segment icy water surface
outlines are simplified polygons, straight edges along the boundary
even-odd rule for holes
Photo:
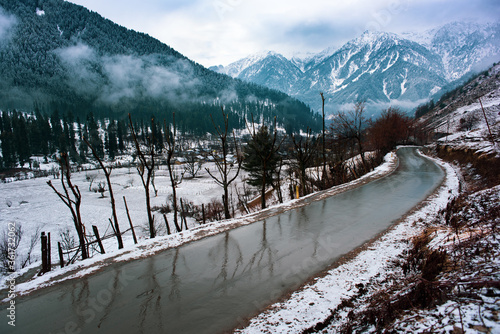
[[[442,170],[432,162],[418,155],[415,148],[402,148],[397,152],[401,162],[398,170],[389,176],[355,189],[267,219],[160,253],[150,258],[115,264],[92,276],[63,283],[36,293],[26,298],[17,298],[15,332],[8,326],[5,308],[0,311],[0,333],[6,333],[167,333],[221,333],[243,324],[243,319],[255,314],[287,292],[300,286],[304,281],[326,268],[342,255],[354,249],[384,230],[432,192],[445,176]]]

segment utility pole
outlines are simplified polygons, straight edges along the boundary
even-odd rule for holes
[[[320,92],[321,97],[322,101],[322,147],[323,167],[323,173],[322,177],[324,185],[325,189],[326,187],[327,182],[326,157],[326,151],[325,144],[326,146],[325,135],[325,100],[323,92]]]
[[[486,115],[482,102],[480,97],[478,98],[480,103],[481,107],[486,123],[489,133],[490,140],[495,148],[496,145],[492,134],[490,126],[487,118]]]

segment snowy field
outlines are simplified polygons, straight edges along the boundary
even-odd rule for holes
[[[51,176],[0,184],[0,239],[7,230],[9,222],[22,230],[22,236],[17,252],[17,265],[26,258],[32,238],[39,238],[42,231],[51,233],[52,262],[57,263],[57,242],[62,240],[60,234],[68,230],[77,243],[77,236],[70,211],[46,182],[50,180],[58,190],[62,191],[61,181]],[[111,180],[116,203],[119,224],[122,232],[130,228],[123,199],[125,197],[139,242],[149,237],[144,190],[141,179],[135,167],[112,169]],[[109,220],[112,216],[109,193],[105,192],[103,197],[96,191],[100,182],[107,187],[104,174],[101,169],[72,173],[72,182],[78,186],[82,195],[81,215],[88,234],[92,234],[92,225],[97,226],[102,237],[113,233]],[[209,168],[215,176],[215,164],[206,163],[196,179],[185,179],[177,187],[178,199],[182,198],[184,203],[192,203],[196,205],[207,204],[214,200],[221,201],[223,189],[214,182],[204,168]],[[152,186],[150,190],[152,207],[160,207],[169,204],[172,191],[166,166],[162,166],[156,171],[155,184],[159,194],[155,198]],[[166,227],[162,216],[158,210],[155,214],[155,224],[160,236],[166,234]],[[110,253],[118,248],[116,238],[109,238],[104,241],[105,250]],[[123,234],[125,248],[133,247],[134,243],[131,231]],[[40,259],[40,244],[38,243],[33,252],[31,262],[34,263]],[[193,218],[187,218],[189,228],[199,225]],[[167,215],[173,231],[173,212]],[[183,170],[183,166],[176,166],[179,175]],[[240,185],[245,173],[241,172],[239,181]],[[233,186],[231,192],[235,199],[236,197]],[[89,179],[94,179],[91,186]]]

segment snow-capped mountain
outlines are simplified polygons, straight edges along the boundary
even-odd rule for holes
[[[244,58],[239,60],[225,67],[221,65],[219,66],[210,67],[209,69],[234,77],[239,77],[242,71],[251,66],[267,58],[267,57],[271,57],[278,54],[272,51],[266,51],[262,52],[256,53]]]
[[[457,80],[469,72],[479,69],[483,69],[492,63],[499,60],[500,50],[500,23],[493,23],[481,24],[466,22],[454,22],[445,25],[439,28],[430,30],[422,33],[411,33],[403,34],[404,37],[413,41],[417,42],[436,53],[441,57],[445,70],[446,79],[449,81]]]
[[[500,58],[500,24],[485,24],[451,23],[439,28],[420,33],[397,34],[381,32],[368,32],[338,48],[329,48],[313,56],[288,58],[274,52],[266,52],[251,56],[224,67],[212,68],[217,71],[248,81],[279,90],[298,98],[319,111],[320,105],[319,92],[324,92],[328,99],[327,108],[334,110],[345,104],[363,100],[369,104],[398,105],[403,107],[412,108],[430,97],[451,81],[459,79],[472,70],[489,65]]]
[[[295,64],[280,54],[268,50],[267,52],[255,54],[234,63],[226,67],[219,70],[219,72],[247,81],[252,82],[285,92],[289,90],[293,84],[300,80],[303,73]]]
[[[444,69],[438,56],[415,42],[403,39],[394,34],[378,32],[365,32],[362,36],[348,43],[329,57],[319,62],[312,61],[306,65],[305,80],[296,86],[301,99],[313,91],[317,95],[321,90],[335,104],[349,103],[359,100],[370,102],[415,101],[428,97],[431,93],[440,89],[446,83],[443,79]],[[313,106],[315,95],[312,100],[305,101]]]

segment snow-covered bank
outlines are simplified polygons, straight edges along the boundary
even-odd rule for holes
[[[25,294],[45,286],[49,286],[61,281],[86,275],[96,271],[111,263],[118,261],[128,261],[137,258],[145,257],[160,251],[209,236],[226,231],[230,229],[257,221],[269,216],[275,215],[290,209],[306,205],[311,201],[320,199],[351,188],[358,186],[371,180],[385,176],[392,172],[397,167],[397,159],[395,154],[389,154],[386,158],[386,162],[381,166],[371,173],[349,184],[333,188],[326,191],[311,195],[302,199],[290,201],[282,205],[271,207],[265,211],[252,214],[247,216],[218,223],[212,223],[196,227],[184,232],[170,236],[160,237],[150,240],[143,240],[138,246],[129,245],[123,250],[104,255],[97,255],[93,258],[73,264],[65,268],[56,270],[48,273],[40,277],[35,277],[28,281],[23,283],[19,283],[16,288],[18,294]],[[196,187],[192,190],[197,191]]]
[[[454,170],[450,165],[439,160],[435,160],[446,172],[446,179],[440,188],[414,211],[406,217],[378,240],[371,244],[366,250],[362,251],[351,260],[331,270],[323,277],[295,292],[286,300],[272,305],[264,312],[252,319],[246,328],[237,330],[238,333],[299,333],[323,321],[330,316],[332,310],[341,304],[344,299],[354,295],[368,283],[375,286],[386,280],[396,268],[392,267],[391,263],[410,247],[409,240],[425,228],[425,222],[434,219],[440,210],[445,208],[451,197],[458,195],[459,185],[459,180]]]

